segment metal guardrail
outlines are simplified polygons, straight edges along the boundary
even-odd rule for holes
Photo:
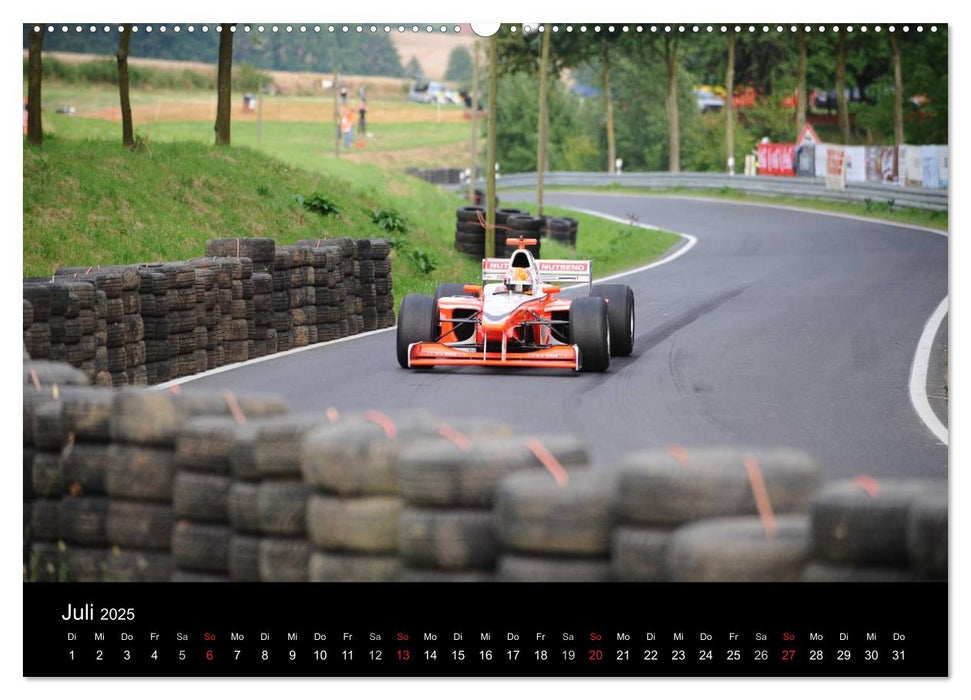
[[[948,190],[905,187],[873,183],[847,183],[844,191],[826,189],[824,178],[731,175],[714,173],[676,173],[656,172],[615,174],[591,172],[552,172],[544,174],[544,182],[546,187],[608,187],[663,189],[682,188],[702,190],[713,189],[728,189],[766,196],[801,196],[827,200],[864,202],[867,198],[878,204],[886,204],[892,200],[895,207],[907,207],[939,211],[948,211]],[[497,189],[532,188],[537,184],[537,173],[503,175],[497,179]]]

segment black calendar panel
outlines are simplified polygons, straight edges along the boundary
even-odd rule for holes
[[[644,677],[721,676],[947,676],[947,584],[677,584],[244,584],[66,585],[25,583],[25,676],[621,676]]]

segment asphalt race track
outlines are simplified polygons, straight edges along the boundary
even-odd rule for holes
[[[911,403],[908,387],[916,347],[927,320],[948,292],[948,237],[915,229],[776,208],[655,196],[574,194],[548,194],[547,203],[601,212],[695,236],[698,243],[673,261],[616,280],[634,288],[637,310],[635,351],[630,358],[614,358],[607,374],[474,368],[409,371],[397,367],[393,330],[269,359],[184,382],[184,390],[272,391],[285,395],[294,412],[324,412],[329,406],[341,409],[428,407],[444,416],[499,416],[522,432],[571,431],[584,436],[596,461],[604,464],[626,452],[645,446],[782,445],[806,449],[818,458],[828,479],[856,475],[945,477],[949,451],[923,423]]]

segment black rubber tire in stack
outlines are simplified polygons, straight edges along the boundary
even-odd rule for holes
[[[292,265],[291,255],[288,249],[280,247],[276,249],[274,259],[272,303],[274,325],[277,335],[278,351],[282,352],[293,348],[293,326],[290,311],[291,304],[290,269]]]
[[[813,562],[806,568],[805,581],[848,581],[944,579],[947,572],[946,542],[941,550],[942,534],[946,540],[947,484],[946,480],[883,479],[873,482],[843,481],[827,484],[814,498],[811,508]],[[925,513],[944,515],[926,520]],[[922,523],[936,523],[937,527],[921,527]],[[926,511],[927,506],[937,503],[937,508]]]
[[[522,238],[535,239],[537,244],[526,247],[531,252],[535,258],[540,259],[541,242],[540,237],[543,225],[543,219],[526,214],[512,214],[506,220],[505,225],[508,230],[502,230],[502,237],[497,230],[497,240],[496,245],[497,257],[509,257],[519,245],[507,245],[505,240]]]
[[[302,582],[307,580],[311,547],[306,537],[306,509],[310,488],[301,478],[299,446],[304,436],[320,423],[320,418],[286,415],[251,421],[237,429],[230,459],[233,480],[229,492],[229,512],[232,531],[230,542],[230,576],[235,580],[253,580],[283,582]]]
[[[274,325],[272,298],[273,286],[272,272],[254,272],[252,277],[254,289],[253,302],[254,306],[255,344],[255,352],[257,357],[278,352],[277,332]]]
[[[577,220],[566,217],[545,217],[544,234],[553,240],[575,248],[576,244]]]
[[[23,399],[23,446],[24,550],[24,581],[64,581],[65,576],[59,543],[60,539],[59,516],[60,502],[65,490],[60,469],[60,459],[65,437],[60,400],[64,393],[88,385],[88,378],[80,371],[64,364],[40,360],[25,364]]]
[[[372,239],[359,239],[355,241],[357,248],[357,269],[359,285],[359,290],[358,294],[361,300],[362,316],[362,332],[368,332],[378,329],[378,315],[376,305],[377,294],[375,280],[375,265],[372,256]]]
[[[609,470],[576,469],[567,472],[567,480],[562,484],[544,470],[532,470],[508,476],[499,484],[495,507],[496,523],[503,551],[499,564],[499,580],[522,582],[605,581],[610,579],[609,557],[615,517],[616,473]]]
[[[485,228],[479,221],[485,221],[486,211],[484,207],[472,205],[457,208],[456,215],[455,249],[467,255],[480,258],[484,257],[485,235]]]
[[[646,450],[630,454],[616,468],[619,473],[617,504],[618,526],[614,534],[612,550],[613,578],[623,581],[662,581],[673,575],[690,575],[681,571],[671,572],[667,554],[671,539],[678,528],[699,521],[740,516],[756,516],[758,512],[745,464],[747,458],[753,458],[759,466],[775,514],[804,514],[819,485],[819,468],[809,456],[792,450],[757,448],[697,448],[699,449]]]
[[[392,453],[396,443],[378,426],[358,418],[319,426],[306,436],[301,449],[301,464],[304,482],[311,486],[307,515],[308,537],[313,549],[309,562],[308,576],[311,581],[349,582],[376,582],[397,580],[400,566],[397,556],[397,534],[401,505],[397,492]]]
[[[95,336],[97,330],[96,293],[93,283],[62,278],[56,278],[51,285],[51,316],[49,320],[51,332],[51,359],[66,361],[73,366],[82,370],[93,383],[97,377],[97,372],[107,370],[107,356],[105,350],[99,351]]]
[[[298,241],[298,245],[308,248],[308,255],[313,271],[313,296],[315,308],[316,330],[317,343],[336,339],[339,335],[339,311],[334,290],[337,284],[336,275],[333,274],[338,264],[339,256],[337,249],[316,245],[315,241]]]
[[[488,576],[494,571],[500,554],[500,545],[494,525],[493,504],[498,485],[504,477],[523,469],[543,469],[524,438],[497,438],[472,438],[464,448],[444,440],[416,443],[401,450],[398,462],[398,488],[405,502],[399,529],[399,553],[410,580],[420,580],[424,571],[438,572],[437,579],[444,572],[466,575]],[[541,440],[566,467],[585,464],[588,459],[582,445],[572,437],[550,437]]]
[[[57,569],[56,580],[76,582],[98,582],[104,580],[104,568],[109,554],[106,527],[107,520],[106,471],[110,419],[114,392],[107,388],[83,387],[62,387],[52,393],[48,402],[34,407],[32,425],[36,448],[31,485],[35,495],[47,500],[34,502],[32,509],[34,534],[41,537],[52,537],[55,531],[45,531],[45,524],[55,524],[49,519],[56,510]],[[39,575],[33,580],[44,580],[42,570],[34,569]],[[44,559],[42,546],[39,559]]]
[[[345,254],[350,254],[348,243],[351,239],[330,239],[323,238],[298,241],[298,245],[311,247],[315,266],[314,277],[318,342],[333,340],[350,334],[350,322],[346,304],[347,298],[347,286],[345,282]]]
[[[148,385],[162,383],[169,380],[167,315],[168,311],[167,298],[168,278],[162,271],[148,267],[141,267],[139,271],[140,277],[139,291],[143,322],[145,330],[146,362],[146,370]]]
[[[171,581],[197,575],[228,578],[226,560],[218,557],[228,546],[228,526],[220,533],[211,524],[176,518],[171,512],[176,476],[176,443],[184,428],[194,417],[211,415],[227,417],[235,406],[246,416],[275,415],[287,410],[286,402],[271,396],[245,396],[237,398],[218,394],[176,394],[147,390],[129,390],[116,393],[112,410],[111,433],[114,442],[108,467],[107,488],[110,498],[130,503],[125,512],[131,523],[141,523],[147,539],[128,544],[143,556],[141,561],[162,565],[163,561],[147,556],[150,552],[161,551],[165,530],[164,521],[167,508],[172,537]],[[194,495],[200,500],[211,502],[219,496],[210,489],[203,489]],[[161,569],[147,566],[145,575],[158,575]]]
[[[289,276],[290,280],[289,299],[289,309],[294,347],[302,347],[317,343],[315,280],[315,273],[311,248],[307,246],[294,245],[277,248],[289,252]]]
[[[209,239],[206,244],[206,256],[213,258],[231,258],[237,260],[232,269],[231,294],[221,289],[219,303],[222,316],[222,331],[223,357],[217,358],[228,364],[243,361],[262,354],[289,348],[290,336],[280,337],[280,330],[275,321],[271,324],[264,307],[271,303],[257,295],[255,288],[257,281],[253,279],[253,274],[266,273],[273,277],[276,266],[276,244],[273,238],[229,238]],[[288,290],[288,285],[278,285],[274,277],[272,292]],[[261,289],[267,289],[265,279],[260,278],[259,285]],[[290,331],[288,325],[283,333]],[[275,332],[270,332],[270,324]],[[271,293],[263,291],[260,295]]]
[[[363,300],[361,296],[361,275],[360,270],[361,252],[357,245],[357,242],[348,238],[345,247],[349,250],[352,260],[349,265],[345,258],[345,282],[348,292],[345,302],[348,312],[348,318],[350,326],[350,332],[354,334],[361,333],[364,329],[363,306]]]
[[[35,280],[25,279],[23,285],[23,299],[31,304],[31,324],[24,329],[24,347],[32,359],[50,359],[51,348],[50,305],[51,292],[46,280]]]
[[[377,317],[377,328],[387,328],[395,325],[395,310],[392,270],[392,262],[390,256],[391,246],[388,240],[379,238],[371,240],[370,253],[374,271],[375,299],[375,309]]]

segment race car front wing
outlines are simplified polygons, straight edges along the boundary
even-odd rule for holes
[[[557,345],[524,352],[507,352],[504,346],[500,352],[488,351],[482,346],[455,347],[437,342],[418,342],[410,345],[408,359],[410,367],[457,366],[491,366],[560,368],[580,371],[581,361],[579,348],[575,345]]]

